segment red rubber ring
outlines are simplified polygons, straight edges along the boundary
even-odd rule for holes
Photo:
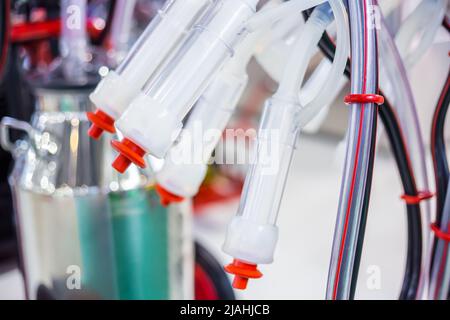
[[[401,200],[402,199],[409,205],[417,205],[421,203],[423,201],[428,200],[434,197],[436,195],[435,194],[429,191],[422,191],[421,193],[420,191],[417,195],[411,196],[413,195],[405,195],[401,196]]]
[[[143,157],[146,153],[146,151],[136,144],[130,140],[125,138],[122,142],[116,141],[112,141],[111,144],[114,149],[120,153],[119,155],[113,164],[113,166],[119,173],[124,173],[131,164],[132,163],[143,169],[147,167]]]
[[[431,227],[432,230],[435,234],[438,239],[448,242],[450,242],[450,233],[442,231],[436,223],[434,224],[432,224]],[[450,229],[450,225],[449,223],[449,227]]]
[[[260,279],[263,275],[257,268],[258,266],[253,264],[249,264],[241,261],[237,259],[235,259],[232,264],[229,265],[224,268],[226,272],[235,276],[233,283],[233,288],[241,290],[245,290],[247,287],[249,279]]]
[[[380,105],[384,104],[385,100],[383,96],[375,94],[350,94],[345,97],[344,101],[347,105],[354,104],[375,104]]]
[[[114,119],[104,112],[98,108],[95,113],[89,112],[87,113],[87,117],[92,124],[92,125],[88,132],[89,136],[95,139],[99,139],[105,130],[106,131],[113,134],[117,132],[114,125],[115,121]]]
[[[165,207],[169,206],[171,204],[184,202],[185,198],[174,194],[168,191],[160,185],[158,183],[155,188],[161,200],[161,205]]]

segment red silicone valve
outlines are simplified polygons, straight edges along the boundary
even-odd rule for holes
[[[260,279],[263,275],[257,268],[258,266],[253,264],[249,264],[236,259],[231,264],[225,267],[225,271],[235,276],[233,283],[233,288],[241,290],[245,290],[247,287],[249,279]]]
[[[104,131],[106,131],[113,134],[117,132],[114,126],[115,120],[101,110],[97,109],[95,113],[89,112],[87,114],[88,119],[93,123],[88,132],[88,135],[94,139],[98,140],[100,138]]]
[[[185,198],[174,194],[168,191],[164,188],[158,184],[157,186],[156,184],[156,190],[159,196],[161,201],[161,206],[162,204],[165,208],[171,204],[183,202]]]
[[[122,142],[116,141],[111,142],[112,146],[115,150],[119,152],[119,155],[114,162],[112,166],[120,173],[124,173],[133,162],[136,165],[141,168],[145,168],[146,166],[144,158],[146,151],[136,144],[130,140],[125,138]]]

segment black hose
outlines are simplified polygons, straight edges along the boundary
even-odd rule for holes
[[[437,202],[436,223],[440,224],[444,207],[447,191],[449,179],[449,167],[446,152],[444,132],[445,126],[445,122],[447,117],[450,100],[450,90],[449,86],[450,78],[450,74],[449,72],[446,83],[443,89],[433,117],[432,134],[431,140],[432,142],[432,151],[435,174],[436,182]]]
[[[404,300],[414,300],[417,295],[421,270],[422,248],[422,241],[421,216],[420,205],[407,205],[407,217],[408,239],[407,259],[403,283],[399,299]],[[379,108],[379,114],[388,136],[391,148],[394,154],[397,165],[400,175],[404,191],[406,195],[417,196],[418,194],[413,172],[409,160],[407,148],[404,142],[401,128],[391,105],[386,98],[384,105]],[[326,32],[319,43],[319,47],[322,52],[330,61],[334,60],[336,48],[334,43]],[[364,210],[367,210],[370,196],[370,189],[367,188],[365,198],[365,206]],[[351,66],[350,61],[348,61],[345,72],[346,77],[351,77]],[[351,287],[351,294],[354,296],[356,288],[356,281],[357,277],[352,277],[354,280]],[[311,9],[303,13],[305,19],[308,19],[312,11]],[[357,242],[362,246],[362,240]],[[363,232],[359,237],[364,237]],[[365,224],[366,220],[361,222]],[[373,169],[373,164],[370,168]]]
[[[420,205],[407,205],[408,245],[405,272],[403,283],[399,299],[402,300],[413,300],[416,298],[420,279],[422,250],[422,230]],[[380,117],[385,127],[400,175],[405,194],[410,195],[417,195],[418,191],[416,185],[413,172],[407,154],[407,149],[402,136],[402,131],[394,111],[387,100],[380,110]]]
[[[440,226],[442,221],[443,212],[448,188],[449,176],[450,176],[444,136],[445,122],[447,117],[450,101],[450,71],[439,99],[434,115],[433,119],[431,143],[431,149],[433,158],[433,162],[435,174],[437,203],[436,207],[436,225]],[[432,261],[430,267],[430,273],[432,269],[438,240],[435,236],[433,243]],[[449,300],[450,298],[450,291],[449,293]]]
[[[227,276],[224,271],[223,267],[206,249],[196,242],[195,245],[195,261],[203,270],[208,276],[213,283],[215,289],[217,293],[219,300],[235,300],[236,298],[233,289]]]
[[[446,32],[450,32],[450,18],[449,16],[445,16],[443,22],[443,27],[448,31]]]

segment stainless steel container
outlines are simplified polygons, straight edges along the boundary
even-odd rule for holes
[[[15,164],[10,180],[14,198],[27,297],[31,299],[189,299],[193,297],[193,258],[189,204],[174,206],[167,209],[160,206],[158,198],[152,188],[153,179],[151,173],[134,168],[122,177],[116,174],[110,166],[114,156],[107,137],[100,141],[90,140],[86,133],[90,125],[84,113],[92,109],[88,97],[89,89],[46,89],[36,89],[37,107],[31,124],[4,117],[1,123],[0,134],[2,147],[14,154]],[[11,130],[25,131],[27,138],[14,143],[10,141],[9,134]]]

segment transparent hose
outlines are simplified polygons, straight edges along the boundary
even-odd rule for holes
[[[114,14],[114,19],[112,24],[111,37],[111,44],[112,48],[115,52],[118,60],[122,59],[127,52],[129,44],[133,20],[133,14],[136,3],[137,0],[117,0],[116,6]]]
[[[336,23],[337,35],[337,51],[332,65],[326,58],[309,78],[300,91],[300,101],[303,108],[299,122],[300,127],[303,127],[310,122],[319,112],[323,108],[333,102],[338,92],[337,88],[342,88],[342,79],[349,54],[349,46],[350,40],[348,26],[348,20],[345,5],[340,1],[332,1],[331,4]],[[299,77],[302,72],[293,72],[290,68],[290,72],[283,78],[280,66],[285,59],[290,56],[291,60],[287,65],[297,65],[299,60],[305,62],[299,66],[304,69],[306,66],[306,57],[314,53],[298,50],[303,54],[298,56],[291,56],[287,52],[296,51],[294,47],[296,42],[299,46],[307,47],[306,43],[315,42],[320,32],[320,28],[310,31],[311,26],[306,26],[307,30],[302,33],[304,38],[303,43],[294,41],[299,37],[294,34],[293,26],[298,25],[297,18],[293,20],[289,19],[284,19],[273,28],[282,30],[276,34],[280,39],[269,44],[267,48],[262,52],[257,52],[256,57],[258,61],[262,66],[271,76],[275,80],[285,84],[291,78],[289,86],[292,91],[296,90],[300,87],[298,79],[295,82],[295,77]],[[280,28],[281,22],[285,23],[284,29]]]
[[[329,6],[327,5],[322,5],[315,10],[308,21],[301,30],[301,34],[291,51],[299,54],[291,54],[286,67],[276,95],[285,99],[289,99],[293,101],[298,101],[299,89],[302,85],[310,59],[327,26],[332,22],[332,16],[328,14]],[[329,1],[335,3],[335,1]]]
[[[250,32],[266,27],[282,19],[286,16],[294,14],[299,14],[300,12],[311,8],[327,1],[328,0],[290,0],[290,1],[283,3],[272,9],[269,9],[259,12],[247,21],[246,29]]]
[[[396,37],[396,42],[404,62],[407,67],[411,67],[425,54],[426,50],[430,47],[439,28],[444,18],[447,5],[447,0],[423,0],[416,9],[403,23]]]
[[[300,121],[300,126],[303,127],[313,119],[323,107],[330,104],[334,99],[334,95],[337,84],[341,82],[341,79],[344,72],[349,54],[350,40],[347,11],[342,1],[329,1],[332,8],[336,23],[337,31],[337,37],[336,54],[329,74],[324,84],[320,86],[320,94],[316,95],[314,99],[304,106],[304,110],[302,110]]]
[[[391,35],[387,29],[383,16],[381,16],[380,49],[380,64],[381,70],[380,77],[380,81],[383,91],[395,107],[401,126],[405,134],[407,148],[412,167],[415,173],[416,184],[419,191],[429,191],[429,186],[428,175],[426,163],[426,159],[425,146],[416,106],[412,90],[407,75],[406,68],[401,58],[396,45]],[[426,252],[423,256],[421,278],[419,286],[418,297],[422,296],[428,287],[429,283],[429,268],[430,256],[432,251],[431,244],[431,240],[432,236],[429,227],[431,223],[431,206],[430,201],[425,201],[421,205],[424,220],[423,227],[423,244]]]
[[[318,94],[306,104],[300,114],[299,123],[300,127],[303,127],[311,121],[319,112],[323,107],[330,103],[333,97],[334,89],[340,81],[346,66],[349,53],[349,46],[350,42],[346,9],[342,1],[329,1],[335,17],[338,38],[337,43],[337,50],[328,78],[327,76],[324,84],[315,84],[320,86],[320,94]],[[298,89],[302,84],[308,63],[313,51],[300,50],[293,48],[293,52],[300,52],[300,56],[292,56],[288,62],[288,66],[299,66],[299,69],[289,67],[282,80],[277,94],[284,97],[298,94]],[[304,27],[300,40],[296,42],[299,47],[310,48],[311,43],[317,43],[320,39],[326,27],[331,21],[325,21],[317,20],[317,23],[307,23]],[[329,7],[323,5],[317,9],[324,10]],[[318,14],[318,10],[315,10],[314,16]],[[327,15],[322,15],[322,17],[327,17]],[[332,18],[329,14],[328,19]]]
[[[376,106],[372,104],[353,104],[351,108],[350,123],[347,139],[347,153],[341,189],[340,200],[331,258],[326,298],[331,299],[348,299],[352,297],[352,285],[356,277],[355,272],[358,268],[357,261],[362,249],[359,244],[361,234],[364,230],[365,210],[366,203],[364,203],[369,171],[370,158],[376,117]],[[371,0],[349,1],[351,26],[352,54],[352,94],[376,94],[378,85],[377,72],[377,62],[376,31],[369,16],[369,11],[376,3]]]

